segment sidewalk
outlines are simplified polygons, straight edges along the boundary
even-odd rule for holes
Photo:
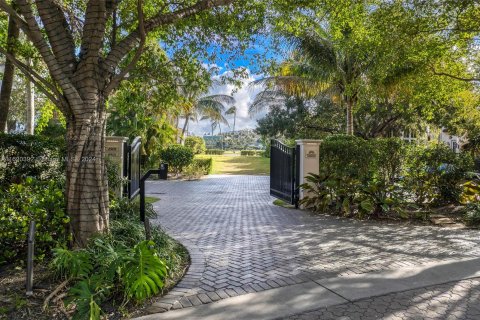
[[[342,316],[346,319],[387,319],[387,317],[396,317],[392,309],[397,308],[399,312],[406,312],[412,307],[416,309],[416,314],[412,314],[412,319],[467,319],[471,317],[476,320],[480,313],[478,304],[480,292],[480,258],[457,261],[448,261],[411,268],[358,275],[354,275],[318,280],[235,297],[208,304],[137,318],[143,320],[166,319],[203,319],[207,320],[252,319],[325,319],[329,316],[334,320]],[[453,300],[452,294],[463,299],[464,308],[449,314],[439,314],[437,310],[426,307],[423,311],[413,304],[403,307],[395,296],[399,294],[404,298],[415,299],[419,292],[423,294],[439,291],[443,293],[447,293],[448,301],[442,301],[438,304],[446,306],[454,302],[458,303],[460,299]],[[337,309],[337,317],[327,308],[333,306]],[[435,297],[431,297],[430,304],[435,303]],[[467,307],[468,301],[473,301],[472,306]],[[397,299],[397,306],[393,303]],[[341,311],[346,314],[340,316]]]

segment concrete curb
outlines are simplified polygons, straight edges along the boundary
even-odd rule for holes
[[[183,297],[197,293],[193,289],[198,287],[201,278],[206,266],[206,261],[203,253],[195,244],[172,231],[167,228],[163,227],[166,233],[180,243],[187,249],[191,260],[187,271],[182,279],[164,296],[158,301],[154,303],[145,310],[150,314],[166,312],[171,309],[182,308],[180,301]],[[155,219],[151,222],[155,223]]]

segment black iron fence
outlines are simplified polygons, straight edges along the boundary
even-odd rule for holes
[[[298,188],[296,176],[298,176],[299,171],[297,157],[298,152],[297,148],[287,146],[277,140],[271,140],[271,147],[270,170],[270,194],[275,197],[297,206],[298,202]]]

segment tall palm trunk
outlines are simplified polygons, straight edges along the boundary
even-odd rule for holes
[[[187,113],[184,125],[182,129],[181,140],[182,145],[184,145],[185,137],[185,133],[188,125],[189,119],[191,115]]]
[[[180,116],[178,115],[177,114],[175,123],[176,135],[176,142],[179,143],[180,141],[180,133],[178,129],[179,127]]]
[[[77,246],[85,246],[86,242],[93,234],[102,232],[108,228],[109,203],[108,192],[108,184],[105,167],[104,153],[105,145],[106,115],[103,99],[99,99],[103,102],[84,103],[83,107],[84,113],[81,115],[69,117],[67,121],[67,146],[66,187],[67,211],[71,219],[70,225],[74,236],[74,241]]]
[[[8,114],[10,106],[10,99],[12,91],[13,86],[14,72],[14,66],[12,62],[7,58],[5,63],[2,83],[0,91],[0,132],[7,132],[7,124]],[[14,55],[15,53],[15,44],[18,38],[19,34],[19,29],[17,25],[11,17],[9,19],[7,35],[7,50],[9,54]]]

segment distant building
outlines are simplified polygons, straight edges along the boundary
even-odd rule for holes
[[[217,135],[214,136],[210,135],[204,135],[203,137],[207,149],[219,149],[223,148],[223,136]]]
[[[448,133],[447,129],[442,128],[436,132],[432,132],[428,126],[427,126],[424,133],[417,133],[411,130],[405,131],[400,132],[400,138],[405,141],[409,143],[415,143],[431,141],[435,141],[442,142],[449,146],[451,149],[457,153],[461,152],[461,147],[469,141],[464,137],[456,136]]]

